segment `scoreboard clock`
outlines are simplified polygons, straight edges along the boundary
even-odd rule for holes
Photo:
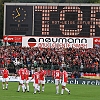
[[[28,15],[27,16],[27,12],[26,9],[25,9],[21,7],[17,7],[19,8],[15,8],[12,12],[12,17],[15,22],[18,22],[18,24],[25,21]]]
[[[6,18],[5,16],[5,35],[32,35],[33,23],[33,6],[29,6],[19,5],[6,5],[6,8],[5,12],[6,10],[5,14]]]

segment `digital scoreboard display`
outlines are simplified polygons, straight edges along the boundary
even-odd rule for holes
[[[76,36],[83,37],[100,36],[100,8],[99,4],[72,4],[64,3],[66,4],[48,3],[36,3],[38,4],[32,3],[5,3],[4,10],[4,35],[27,35],[32,36],[30,35],[37,36],[67,36],[78,37]]]
[[[41,5],[38,5],[34,6],[34,35],[37,36],[83,36],[87,37],[94,36],[100,36],[100,6],[69,6],[51,6],[47,5],[43,6]]]

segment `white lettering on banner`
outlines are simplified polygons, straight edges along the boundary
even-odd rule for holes
[[[80,84],[80,82],[79,81],[75,79],[76,80],[71,80],[67,82],[70,84]],[[84,82],[81,84],[86,84]],[[88,81],[87,84],[88,86]]]
[[[4,40],[13,40],[13,38],[5,37]]]
[[[50,83],[50,80],[47,80],[47,83]]]
[[[91,84],[90,83],[90,81],[87,81],[87,85]]]
[[[72,44],[72,48],[87,48],[87,44]]]
[[[28,45],[28,41],[30,38],[34,38],[32,39],[36,41],[34,42],[33,40],[33,43],[37,44],[33,47],[47,48],[71,48],[69,47],[74,48],[93,48],[93,38],[83,38],[75,37],[77,38],[69,37],[71,38],[65,37],[29,37],[25,36],[27,37],[22,37],[22,47],[31,47]],[[31,42],[32,44],[32,41]]]
[[[95,42],[100,42],[100,40],[96,39],[95,38]]]
[[[100,45],[100,38],[99,37],[95,37],[94,39],[93,37],[93,44],[96,45]]]
[[[39,43],[38,46],[40,48],[67,48],[71,47],[71,45],[67,43]]]
[[[91,85],[95,85],[95,82],[93,81],[92,80]]]
[[[96,85],[100,85],[100,83],[97,79],[96,81]]]
[[[38,46],[40,48],[71,48],[69,47],[74,48],[87,48],[87,44],[74,44],[62,43],[39,43]]]
[[[3,36],[3,41],[6,42],[22,42],[22,36],[13,36],[9,35],[7,36]]]
[[[72,80],[68,82],[70,83],[68,84],[73,84],[73,80]]]
[[[76,84],[89,85],[95,85],[100,86],[100,81],[98,80],[93,80],[89,79],[91,80],[87,79],[68,79],[68,84]],[[9,82],[18,82],[19,81],[19,77],[11,76],[9,76]],[[47,76],[45,82],[48,83],[54,83],[54,80],[53,79],[49,77],[49,79]],[[0,81],[2,81],[2,76],[0,76]],[[29,77],[29,81],[31,79],[31,77]],[[29,82],[33,82],[33,80],[32,80]]]
[[[94,38],[94,43],[98,44],[99,43],[100,45],[100,38]]]
[[[73,84],[79,84],[79,83],[75,78],[75,83]]]
[[[84,80],[82,83],[82,85],[86,84]]]
[[[51,83],[54,83],[54,80],[51,80]]]

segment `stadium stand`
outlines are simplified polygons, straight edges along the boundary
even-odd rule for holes
[[[32,66],[33,67],[37,67],[44,66],[42,67],[46,70],[53,70],[58,66],[59,66],[60,70],[62,66],[66,66],[67,71],[70,72],[74,73],[74,75],[80,75],[79,72],[90,73],[100,73],[100,48],[86,49],[81,49],[83,48],[78,49],[70,48],[62,49],[64,48],[59,49],[55,49],[37,48],[30,48],[18,46],[10,46],[4,47],[6,46],[1,46],[0,49],[0,68],[2,68],[6,65],[7,65],[10,72],[10,73],[14,73],[21,67],[19,66],[27,65],[30,70]]]

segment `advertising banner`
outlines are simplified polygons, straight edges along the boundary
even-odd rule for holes
[[[86,79],[82,78],[84,79],[79,79],[69,78],[68,80],[68,84],[74,84],[79,85],[77,84],[86,85],[95,85],[100,86],[100,80],[94,79]],[[18,82],[19,81],[19,77],[11,76],[9,78],[9,82]],[[45,82],[48,83],[55,83],[54,79],[51,77],[46,77]],[[32,81],[30,76],[29,78],[30,82],[33,82],[33,79]],[[2,76],[0,76],[0,81],[2,81]],[[61,81],[60,80],[60,82],[61,82]]]
[[[99,47],[100,49],[100,37],[96,37],[94,38],[93,39],[93,43],[94,47]]]
[[[3,41],[6,42],[22,42],[22,36],[3,36]]]
[[[100,80],[92,79],[86,79],[82,78],[84,79],[79,79],[69,78],[68,80],[68,84],[75,84],[88,85],[95,85],[100,86]],[[51,77],[47,77],[46,79],[46,83],[55,83],[53,79]]]
[[[86,38],[82,37],[84,38],[78,37],[29,37],[25,36],[27,37],[22,37],[22,47],[32,47],[47,48],[93,48],[93,38]]]

